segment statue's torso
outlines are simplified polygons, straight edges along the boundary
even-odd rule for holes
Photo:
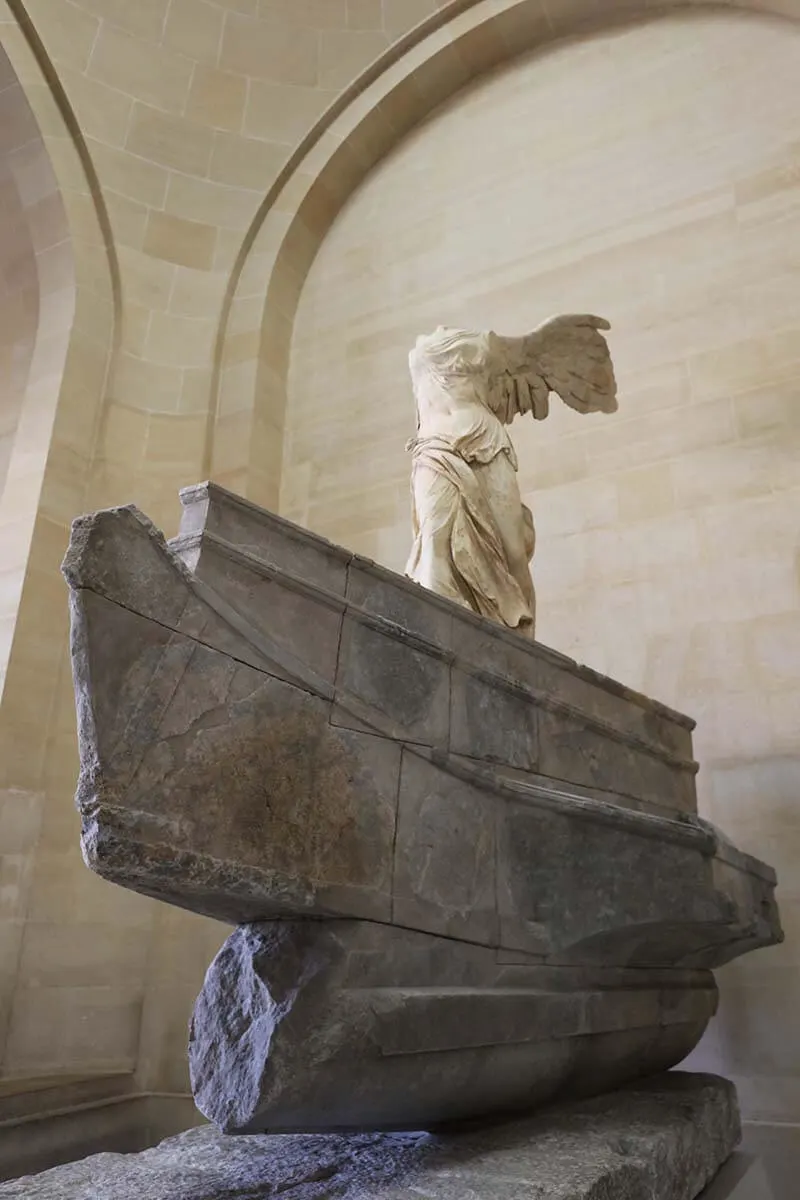
[[[449,447],[468,462],[487,463],[503,452],[507,452],[516,469],[516,460],[507,430],[488,405],[483,379],[470,376],[452,380],[445,389],[432,377],[415,378],[415,388],[418,416],[417,444],[429,439],[446,442]]]

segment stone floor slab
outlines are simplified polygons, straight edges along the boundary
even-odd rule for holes
[[[522,1121],[463,1129],[445,1134],[276,1135],[224,1136],[211,1126],[194,1129],[137,1155],[100,1154],[83,1161],[0,1185],[0,1200],[265,1200],[279,1196],[283,1200],[466,1200],[695,1200],[730,1156],[741,1134],[734,1085],[714,1076],[672,1072],[588,1101],[559,1106]]]
[[[699,1200],[780,1200],[771,1187],[765,1166],[762,1160],[743,1153],[736,1153],[723,1167],[716,1178],[702,1194]]]

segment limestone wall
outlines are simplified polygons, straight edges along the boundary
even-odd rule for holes
[[[407,439],[414,425],[405,354],[417,333],[442,323],[519,333],[555,311],[590,311],[609,316],[620,387],[620,414],[584,418],[562,407],[544,424],[515,427],[523,491],[535,514],[539,540],[535,564],[541,640],[696,716],[702,809],[744,846],[777,866],[788,943],[724,971],[722,1010],[701,1058],[738,1078],[747,1110],[795,1119],[800,1115],[800,1047],[793,1015],[800,998],[797,946],[800,764],[800,594],[797,565],[800,494],[800,163],[798,152],[800,29],[744,15],[679,16],[613,31],[522,59],[460,94],[399,145],[353,196],[325,239],[301,295],[292,348],[282,493],[285,514],[398,570],[409,549]]]

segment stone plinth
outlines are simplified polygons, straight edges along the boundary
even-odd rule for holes
[[[198,1128],[139,1155],[102,1155],[0,1186],[0,1200],[186,1200],[230,1200],[233,1196],[256,1200],[373,1200],[579,1200],[695,1200],[735,1148],[741,1130],[733,1085],[714,1076],[673,1073],[598,1098],[545,1112],[535,1118],[444,1135],[412,1134],[228,1137],[211,1127]]]

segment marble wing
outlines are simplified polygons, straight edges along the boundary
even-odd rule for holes
[[[535,419],[544,419],[549,413],[549,394],[554,391],[570,407],[581,413],[617,411],[615,375],[608,345],[601,331],[611,328],[606,320],[593,315],[569,314],[550,318],[529,334],[514,338],[491,334],[491,374],[490,403],[497,416],[505,423],[509,423],[518,415],[531,412]]]

